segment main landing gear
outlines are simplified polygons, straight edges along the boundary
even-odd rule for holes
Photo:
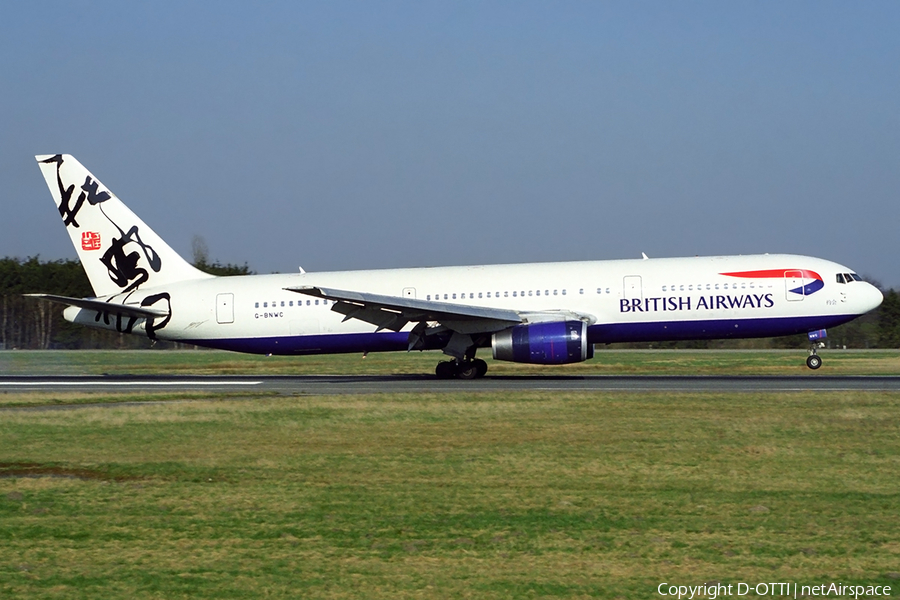
[[[445,361],[439,362],[435,369],[436,376],[440,379],[448,379],[455,378],[468,380],[483,377],[487,371],[488,367],[486,362],[480,359],[462,360],[455,359],[450,361]]]

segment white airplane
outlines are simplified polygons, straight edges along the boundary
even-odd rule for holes
[[[68,304],[63,317],[74,323],[165,340],[248,353],[288,355],[439,349],[453,359],[437,364],[437,377],[469,379],[485,375],[487,364],[475,356],[477,348],[491,348],[494,359],[535,364],[577,363],[592,357],[594,343],[749,338],[807,333],[811,344],[807,364],[813,370],[823,363],[815,351],[827,328],[843,324],[881,305],[882,293],[846,267],[826,260],[798,255],[757,255],[544,263],[214,277],[191,266],[70,155],[41,155],[36,158],[96,296],[91,298],[72,298],[43,294],[32,296]]]

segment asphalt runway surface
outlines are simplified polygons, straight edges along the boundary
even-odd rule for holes
[[[20,392],[73,392],[106,394],[120,392],[256,392],[317,395],[332,394],[486,392],[491,391],[564,391],[760,392],[803,391],[900,391],[900,376],[827,376],[810,374],[805,376],[498,376],[468,381],[460,380],[441,380],[425,375],[355,376],[328,375],[314,376],[126,376],[0,376],[0,393]]]

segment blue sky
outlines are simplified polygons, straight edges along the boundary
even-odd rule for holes
[[[776,252],[808,254],[839,261],[890,286],[900,287],[900,262],[894,258],[900,210],[900,5],[894,2],[840,3],[814,2],[470,3],[50,2],[7,4],[0,27],[0,173],[4,186],[0,256],[75,257],[32,155],[71,152],[177,250],[190,257],[192,236],[203,236],[214,260],[248,264],[259,272],[310,271],[535,261]]]

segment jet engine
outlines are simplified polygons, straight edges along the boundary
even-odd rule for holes
[[[588,343],[586,323],[581,321],[554,321],[520,325],[498,332],[492,336],[491,344],[494,359],[523,363],[540,364],[562,364],[580,362],[593,357],[593,345]]]

